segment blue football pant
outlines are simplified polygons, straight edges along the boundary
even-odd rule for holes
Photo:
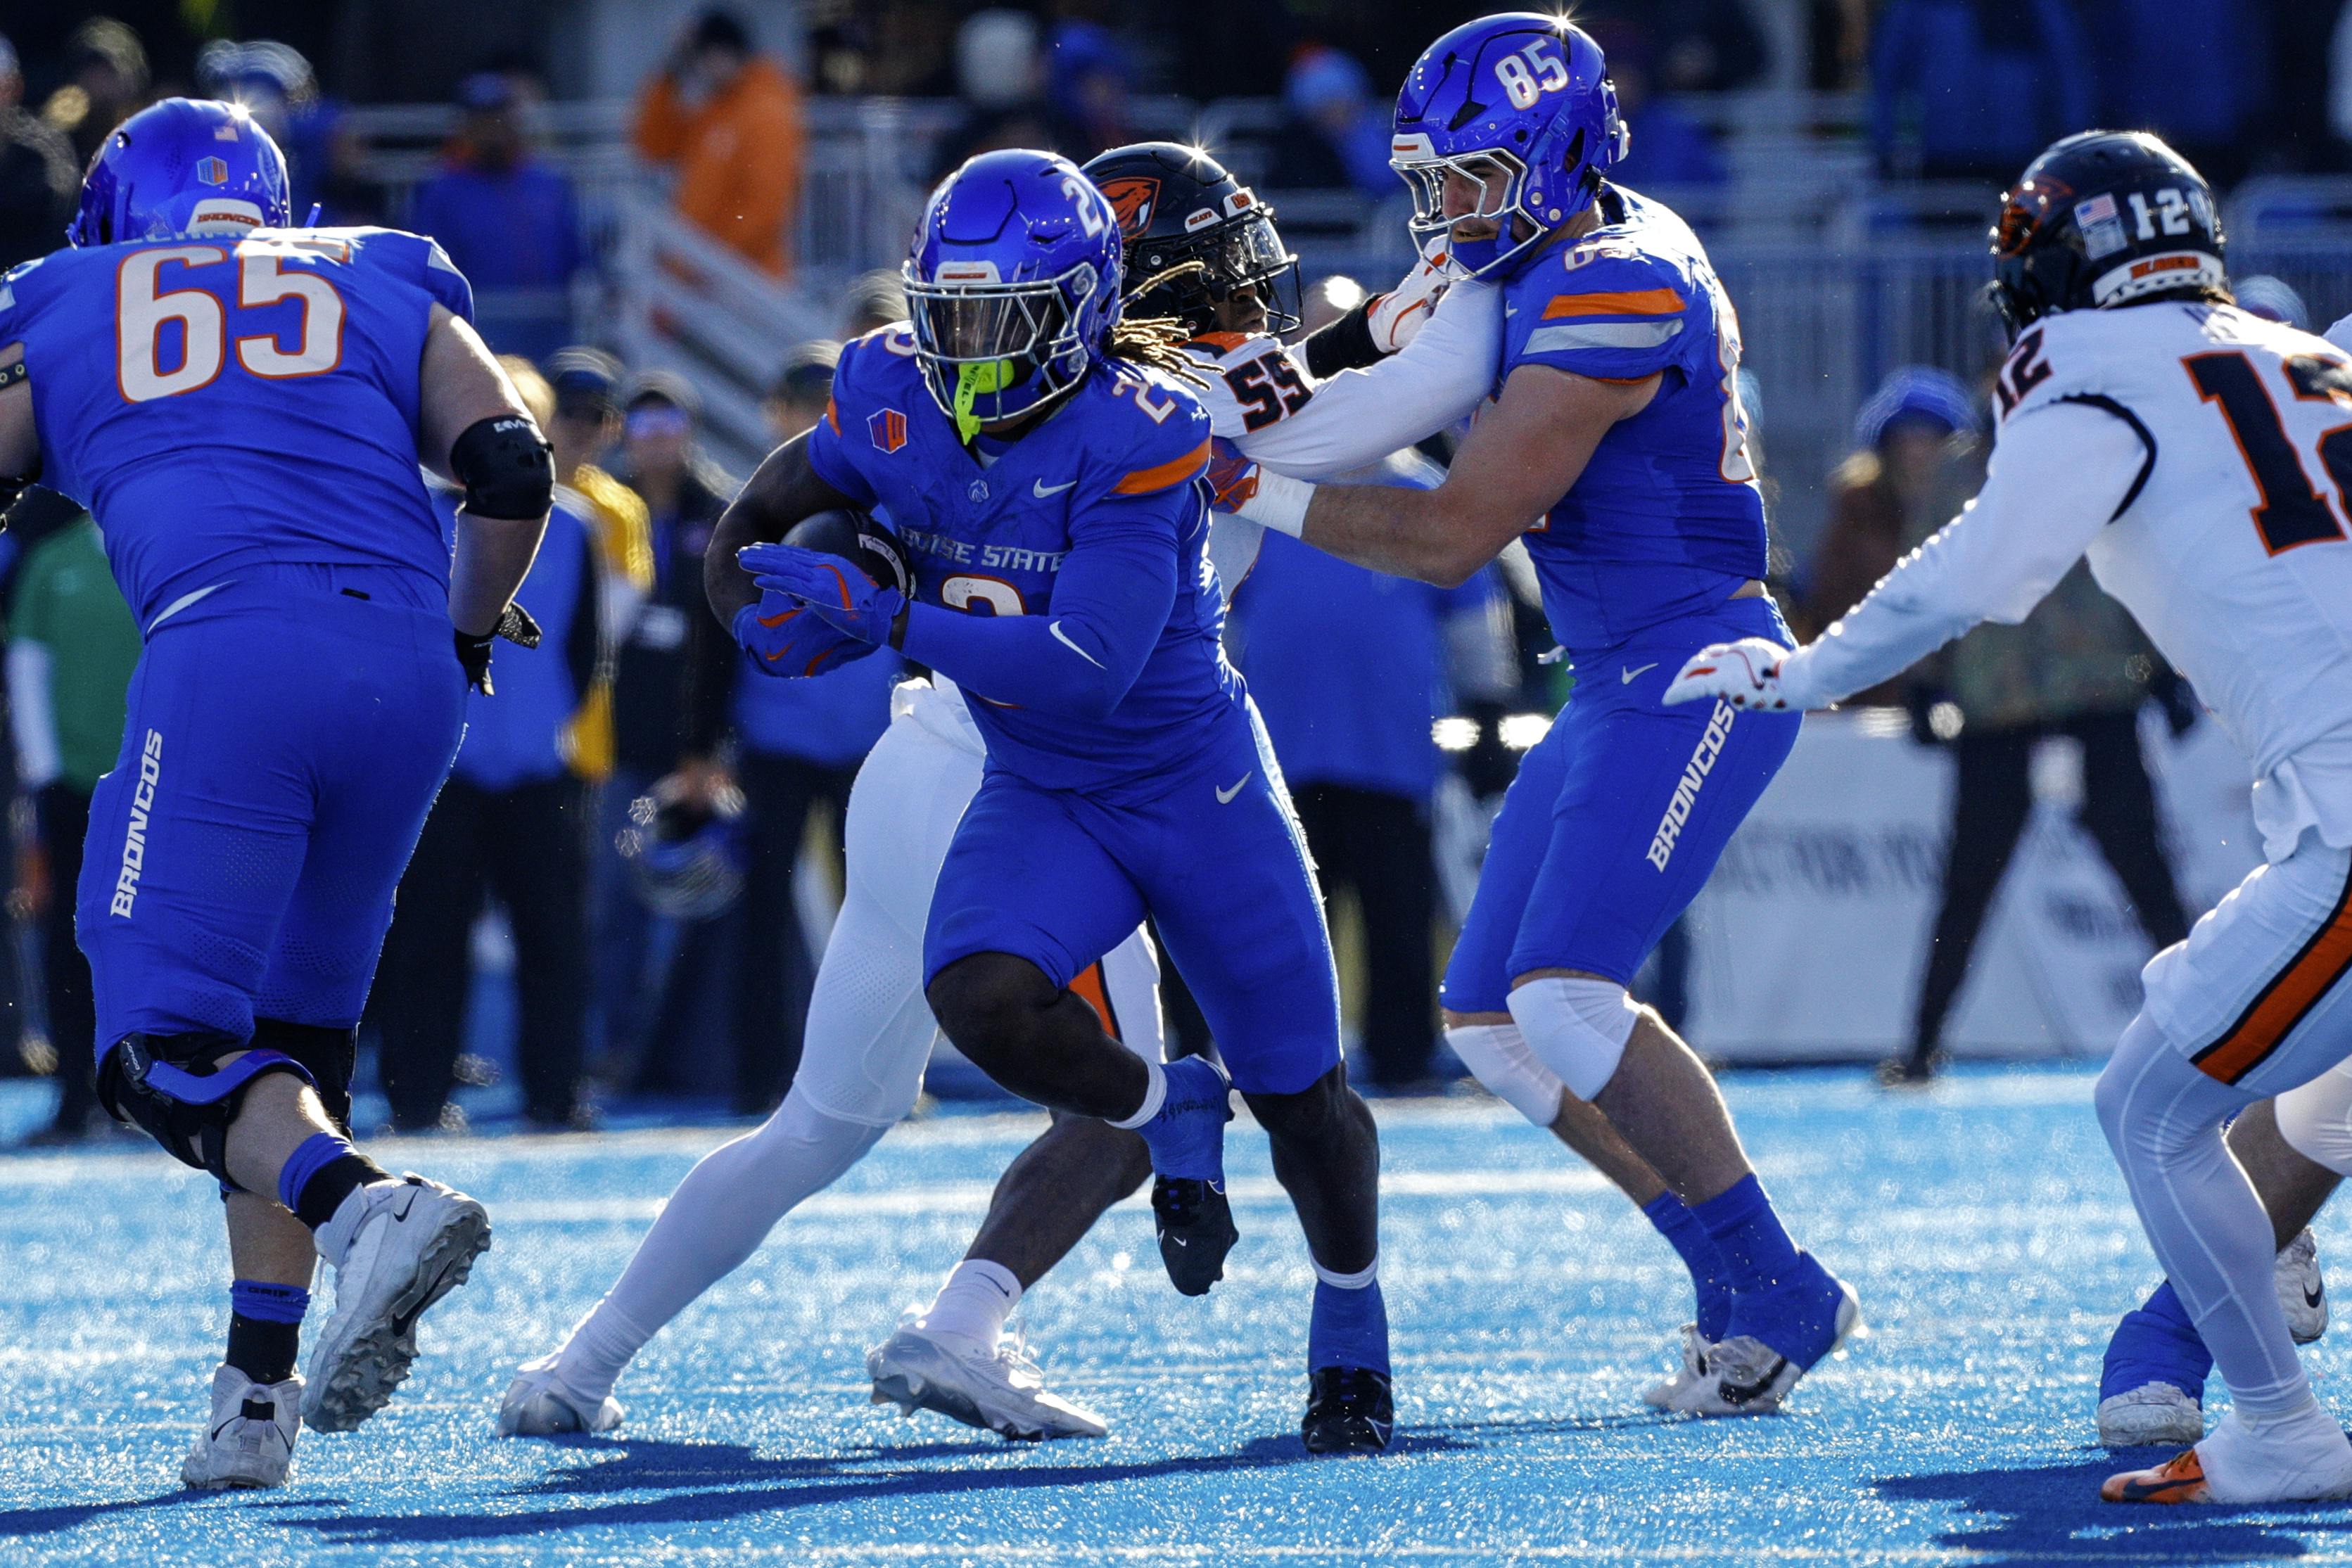
[[[1041,788],[992,767],[949,850],[932,900],[924,954],[925,985],[953,961],[986,951],[1010,954],[1032,962],[1060,988],[1127,938],[1149,913],[1215,1037],[1235,1085],[1246,1092],[1297,1093],[1340,1061],[1338,987],[1314,873],[1278,768],[1252,713],[1203,747],[1205,765],[1151,791],[1131,790],[1116,801]]]
[[[357,1025],[392,912],[394,893],[462,735],[465,687],[446,617],[336,591],[373,580],[365,570],[301,569],[277,576],[250,575],[154,628],[132,679],[122,754],[96,789],[78,899],[77,936],[92,967],[100,1056],[128,1033],[210,1032],[247,1040],[257,1017],[341,1030]]]
[[[1541,742],[1529,750],[1496,820],[1476,893],[1442,985],[1443,1005],[1456,1013],[1505,1012],[1514,978],[1542,968],[1577,969],[1624,984],[1696,895],[1727,842],[1792,748],[1801,721],[1795,715],[1741,714],[1720,703],[1664,706],[1662,695],[1689,654],[1710,643],[1759,635],[1786,642],[1790,635],[1767,599],[1732,601],[1715,614],[1652,629],[1606,654],[1580,659],[1572,698]]]

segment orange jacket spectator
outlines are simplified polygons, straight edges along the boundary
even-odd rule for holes
[[[803,133],[798,89],[771,59],[746,53],[717,86],[699,95],[682,89],[675,71],[658,73],[640,99],[632,138],[639,152],[652,162],[674,165],[678,175],[674,204],[688,222],[771,275],[782,277],[790,268],[790,221],[796,212],[803,156]],[[715,51],[705,49],[697,56],[707,60]]]

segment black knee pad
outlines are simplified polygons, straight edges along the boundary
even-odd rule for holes
[[[1348,1086],[1344,1063],[1338,1064],[1303,1090],[1290,1093],[1244,1092],[1244,1098],[1258,1123],[1275,1136],[1309,1137],[1328,1127],[1335,1119],[1350,1115],[1355,1097]]]
[[[316,1084],[309,1070],[282,1051],[210,1033],[126,1036],[104,1055],[96,1083],[102,1105],[118,1120],[138,1124],[182,1163],[213,1175],[226,1190],[237,1190],[226,1167],[226,1134],[252,1083],[268,1073],[287,1072]],[[221,1058],[240,1052],[245,1053],[224,1069]]]
[[[352,1083],[354,1077],[358,1027],[336,1028],[299,1024],[273,1019],[256,1019],[253,1047],[278,1051],[301,1067],[307,1073],[331,1120],[347,1139],[351,1134]]]

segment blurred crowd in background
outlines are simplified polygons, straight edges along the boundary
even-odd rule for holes
[[[554,443],[562,487],[547,543],[520,597],[548,632],[539,651],[505,650],[401,891],[367,1031],[396,1127],[461,1128],[457,1088],[509,1071],[530,1124],[580,1128],[613,1096],[681,1095],[759,1113],[782,1099],[840,869],[839,824],[856,768],[886,725],[899,664],[887,652],[810,681],[754,674],[703,606],[700,559],[713,524],[760,450],[821,418],[840,341],[904,316],[891,256],[845,282],[803,266],[813,120],[825,99],[938,100],[914,188],[994,146],[1049,146],[1078,159],[1154,130],[1153,95],[1257,102],[1255,177],[1265,190],[1333,194],[1346,210],[1396,200],[1387,127],[1396,83],[1431,36],[1486,6],[1328,0],[1066,1],[981,8],[939,0],[817,0],[731,9],[527,0],[492,9],[425,1],[219,2],[19,14],[0,47],[0,267],[60,246],[83,164],[114,123],[156,97],[180,91],[246,101],[289,153],[297,215],[408,227],[437,237],[477,289],[480,320]],[[1696,192],[1731,178],[1718,106],[1772,85],[1845,106],[1805,131],[1863,148],[1875,179],[2002,182],[2053,136],[2101,121],[2161,129],[2221,183],[2264,172],[2352,169],[2352,5],[2323,0],[1596,0],[1575,10],[1605,47],[1634,136],[1628,183]],[[1229,644],[1265,712],[1332,900],[1361,1078],[1391,1090],[1428,1087],[1455,1074],[1436,1047],[1434,979],[1502,788],[1569,691],[1522,564],[1511,559],[1453,594],[1378,577],[1276,538],[1234,605]],[[2184,929],[2135,724],[2149,702],[2184,728],[2197,707],[2080,570],[2023,627],[1985,629],[1871,700],[1906,711],[1919,743],[1954,747],[1959,784],[1934,953],[1893,1077],[1926,1076],[1979,930],[2032,807],[2031,747],[2054,733],[2082,744],[2086,826],[2158,945]],[[87,516],[36,491],[0,538],[16,846],[0,961],[0,1071],[58,1073],[57,1139],[91,1134],[89,981],[70,938],[71,894],[92,785],[113,761],[137,640]],[[819,331],[762,362],[756,440],[715,440],[715,383],[678,355],[640,355],[599,323],[621,259],[582,185],[583,162],[550,154],[550,106],[625,89],[615,151],[687,225],[819,314]],[[1973,492],[1985,461],[1985,388],[1941,368],[1902,365],[1856,409],[1851,448],[1820,476],[1827,519],[1784,560],[1773,585],[1801,632],[1825,626]],[[1309,271],[1309,328],[1392,279]],[[428,138],[405,165],[384,154],[388,104],[416,103]],[[1642,983],[1671,1015],[1680,1008],[1677,941]],[[2263,312],[2309,325],[2294,288],[2267,281],[2245,291]],[[1751,384],[1771,494],[1772,411]],[[667,864],[677,822],[706,866]],[[1200,1030],[1174,978],[1171,1026]],[[1435,475],[1444,439],[1402,460]]]

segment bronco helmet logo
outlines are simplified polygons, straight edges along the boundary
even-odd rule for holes
[[[1114,210],[1123,236],[1131,239],[1142,234],[1151,222],[1161,183],[1156,177],[1134,176],[1111,180],[1099,188]]]
[[[217,156],[208,156],[197,161],[194,172],[201,183],[212,185],[225,185],[228,179],[228,170],[226,162]]]

